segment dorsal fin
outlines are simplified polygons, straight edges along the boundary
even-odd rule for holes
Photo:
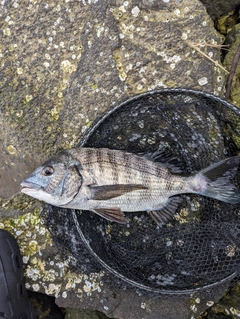
[[[168,168],[171,173],[176,174],[180,174],[182,173],[184,168],[182,163],[180,162],[178,158],[169,152],[165,150],[156,150],[158,151],[150,152],[149,152],[143,155],[147,159],[152,161],[161,163],[164,167]]]

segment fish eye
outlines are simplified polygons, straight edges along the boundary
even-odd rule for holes
[[[49,176],[53,174],[54,170],[55,169],[51,166],[47,166],[43,168],[42,173],[44,176]]]

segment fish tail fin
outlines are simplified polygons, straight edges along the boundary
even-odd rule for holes
[[[199,194],[212,198],[225,202],[233,204],[240,202],[240,193],[236,186],[232,184],[230,180],[235,176],[239,166],[240,162],[240,156],[234,156],[229,158],[225,159],[202,170],[194,176],[191,180],[189,185],[192,191]]]

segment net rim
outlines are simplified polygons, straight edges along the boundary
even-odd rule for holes
[[[178,93],[181,94],[188,93],[194,96],[208,98],[213,101],[218,102],[233,111],[236,115],[240,117],[240,110],[235,106],[219,97],[207,92],[185,88],[165,88],[167,89],[154,90],[145,92],[134,96],[129,98],[118,104],[109,109],[104,115],[96,119],[92,126],[84,132],[77,147],[83,147],[91,136],[100,125],[110,116],[119,109],[132,102],[147,96],[150,96],[156,94]],[[222,279],[218,281],[204,286],[198,287],[192,289],[172,290],[160,289],[152,288],[148,286],[141,284],[124,276],[104,262],[91,247],[88,241],[84,235],[79,225],[76,212],[75,210],[71,209],[71,213],[78,233],[85,246],[91,254],[107,271],[115,276],[120,279],[136,288],[152,293],[172,295],[186,295],[194,293],[200,291],[212,288],[231,281],[236,277],[237,271]]]
[[[198,292],[204,290],[212,288],[231,281],[237,275],[237,271],[219,281],[215,282],[211,284],[199,287],[192,289],[172,290],[160,289],[155,289],[139,283],[124,276],[115,270],[102,260],[94,251],[91,247],[88,240],[87,240],[82,231],[79,225],[76,212],[74,209],[71,209],[72,218],[73,218],[76,228],[77,231],[81,239],[85,246],[94,258],[108,271],[115,276],[122,280],[128,284],[130,284],[134,287],[148,292],[167,295],[186,295]]]
[[[111,108],[103,115],[96,119],[93,123],[83,134],[78,144],[78,147],[83,147],[88,140],[98,127],[112,114],[119,109],[123,107],[127,104],[142,98],[143,97],[150,96],[154,94],[169,93],[189,93],[198,96],[203,96],[220,103],[227,107],[234,112],[240,117],[240,111],[237,107],[225,100],[213,94],[206,92],[203,91],[184,88],[165,88],[167,89],[153,90],[149,91],[135,95],[125,100],[119,104],[117,104]]]

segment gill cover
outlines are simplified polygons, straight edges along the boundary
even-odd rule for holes
[[[78,169],[77,165],[74,164],[74,165],[69,166],[63,179],[62,192],[61,196],[62,200],[64,198],[71,200],[77,195],[82,185],[82,177]]]
[[[80,173],[76,164],[73,164],[67,167],[67,166],[61,163],[54,166],[55,171],[53,175],[49,177],[49,182],[45,189],[46,192],[54,196],[56,201],[55,205],[65,205],[71,201],[77,194],[82,184],[82,177]]]

